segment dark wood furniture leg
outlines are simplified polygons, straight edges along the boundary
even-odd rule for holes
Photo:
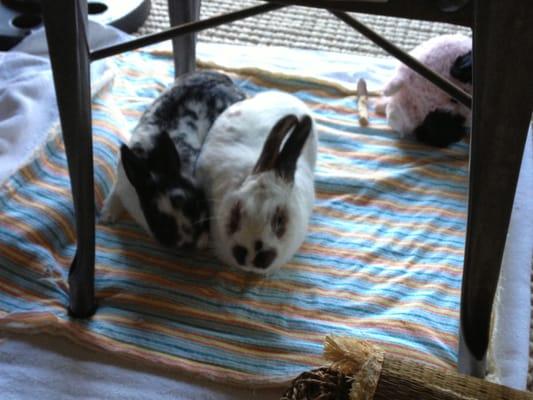
[[[91,316],[95,311],[94,288],[95,238],[95,216],[91,117],[90,72],[89,50],[87,39],[87,3],[83,0],[42,0],[44,22],[52,67],[56,94],[69,170],[74,207],[77,238],[77,251],[70,268],[69,277],[70,304],[69,309],[71,315],[82,318]]]
[[[175,77],[188,72],[194,71],[196,59],[196,32],[179,37],[174,38],[172,41],[175,71]],[[180,25],[184,23],[196,21],[200,18],[200,14],[201,0],[168,0],[168,7],[171,26]]]
[[[474,64],[473,123],[471,139],[469,198],[461,308],[461,328],[459,358],[459,368],[461,372],[480,377],[485,375],[485,362],[490,333],[490,323],[493,300],[498,281],[500,269],[521,161],[533,107],[533,89],[531,78],[533,67],[533,9],[530,3],[519,0],[474,0]]]

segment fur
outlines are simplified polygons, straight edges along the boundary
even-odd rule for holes
[[[276,91],[268,91],[229,107],[215,122],[206,141],[198,162],[198,179],[206,189],[212,214],[211,233],[216,254],[225,263],[237,268],[258,273],[267,273],[280,267],[290,260],[303,242],[314,203],[314,171],[317,154],[317,136],[314,122],[310,118],[311,113],[307,106],[294,96]],[[271,148],[268,139],[273,137],[272,133],[283,119],[291,115],[279,130],[288,132],[288,139]],[[276,157],[277,152],[286,155]]]
[[[146,111],[133,131],[129,143],[121,146],[121,155],[117,168],[117,179],[103,207],[101,221],[109,223],[116,221],[122,210],[126,209],[137,222],[160,243],[167,246],[204,248],[208,242],[209,222],[208,205],[204,192],[196,181],[196,162],[207,133],[216,118],[230,105],[243,99],[244,95],[233,83],[230,78],[220,73],[208,72],[196,72],[179,77],[174,85],[161,94]]]

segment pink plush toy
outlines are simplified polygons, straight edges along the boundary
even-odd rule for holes
[[[470,124],[470,110],[456,101],[424,78],[402,64],[397,69],[395,75],[385,87],[383,92],[386,97],[386,114],[389,125],[403,136],[413,134],[419,141],[436,146],[443,147],[460,140],[464,137]],[[470,94],[472,90],[472,39],[461,35],[445,35],[433,38],[416,47],[410,54],[424,64],[450,80]]]

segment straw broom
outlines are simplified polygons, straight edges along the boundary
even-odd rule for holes
[[[492,400],[533,400],[533,393],[519,391],[479,379],[440,369],[388,354],[379,347],[368,342],[349,338],[329,336],[325,338],[324,354],[326,359],[332,362],[330,366],[303,373],[295,379],[281,400],[477,400],[481,399]]]

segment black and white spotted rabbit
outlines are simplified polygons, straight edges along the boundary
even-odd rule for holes
[[[227,75],[206,71],[192,73],[179,77],[172,86],[161,94],[146,111],[132,132],[128,145],[121,145],[116,181],[103,207],[101,221],[107,223],[115,222],[124,209],[149,233],[161,244],[168,246],[201,248],[207,246],[209,229],[208,216],[208,205],[204,192],[197,184],[195,174],[196,161],[208,131],[215,120],[227,107],[245,98],[244,94]]]

